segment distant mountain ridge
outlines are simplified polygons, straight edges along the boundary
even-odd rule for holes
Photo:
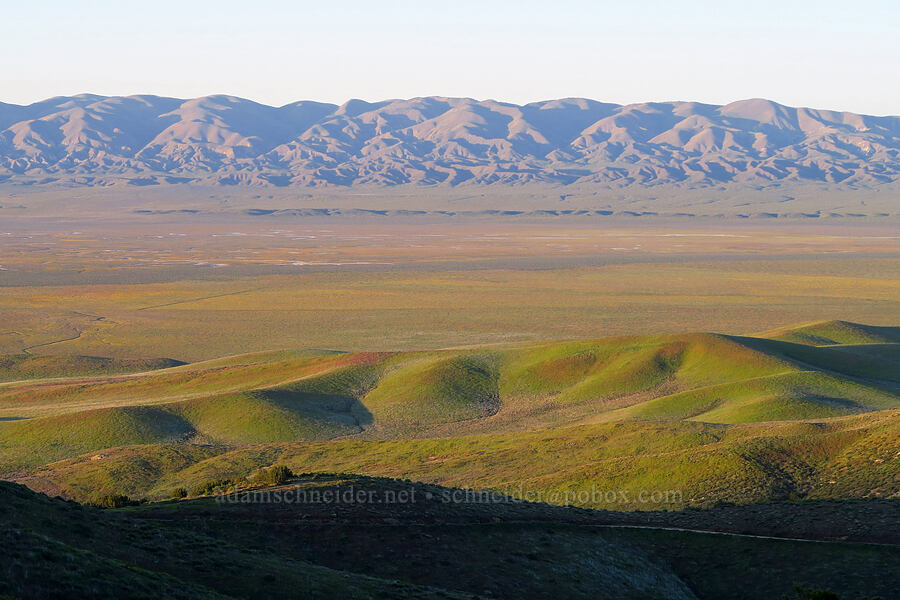
[[[27,106],[0,104],[0,181],[25,184],[142,185],[185,183],[296,186],[512,184],[599,184],[620,187],[673,184],[692,188],[732,183],[756,187],[786,182],[817,182],[869,188],[900,180],[900,117],[789,107],[758,98],[720,106],[693,102],[666,102],[620,105],[575,98],[520,104],[457,98],[431,97],[375,102],[352,100],[340,106],[304,100],[277,108],[230,96],[210,96],[187,100],[146,95],[123,97],[81,96],[53,98]]]

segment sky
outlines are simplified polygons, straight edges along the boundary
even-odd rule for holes
[[[719,104],[759,96],[787,104],[882,115],[900,115],[900,3],[895,0],[843,0],[595,1],[385,0],[255,1],[0,0],[0,102],[26,104],[53,96],[92,93],[110,95],[145,93],[186,98],[218,93],[232,94],[276,106],[302,99],[341,103],[351,98],[374,100],[434,95],[471,97],[521,103],[563,97],[586,97],[616,103],[689,100]]]

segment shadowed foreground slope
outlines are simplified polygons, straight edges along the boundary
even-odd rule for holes
[[[0,482],[0,528],[11,543],[7,569],[0,571],[0,594],[57,596],[249,598],[264,592],[267,597],[422,598],[542,598],[560,594],[575,598],[773,598],[789,592],[794,581],[854,597],[859,594],[890,594],[896,588],[900,557],[894,545],[773,539],[693,532],[691,528],[727,531],[735,514],[714,510],[666,522],[667,516],[643,524],[606,513],[503,500],[488,502],[446,501],[462,490],[354,476],[318,474],[299,476],[276,488],[244,487],[248,497],[195,498],[103,511],[37,495],[19,486]],[[813,531],[823,510],[836,511],[846,520],[873,519],[888,509],[879,505],[834,503],[834,508],[794,506],[794,534],[821,540]],[[745,513],[742,525],[764,536],[771,525],[762,506]],[[265,502],[288,492],[294,493],[293,502]],[[348,491],[361,500],[346,501]]]

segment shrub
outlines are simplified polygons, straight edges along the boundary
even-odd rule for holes
[[[192,490],[192,495],[199,496],[208,495],[222,491],[233,486],[236,482],[231,479],[215,479],[217,480],[212,480],[199,485]]]
[[[279,485],[285,483],[295,476],[288,467],[283,465],[275,465],[268,468],[263,469],[254,474],[249,478],[252,483],[267,485]]]
[[[188,493],[186,489],[182,487],[178,487],[173,490],[171,494],[171,499],[179,499],[187,497]]]
[[[804,600],[841,600],[841,597],[831,591],[823,590],[818,590],[809,588],[795,587],[796,598]]]
[[[120,494],[107,494],[99,497],[89,502],[90,505],[101,508],[121,508],[121,507],[137,505],[139,502],[133,500],[126,495]]]
[[[843,600],[842,596],[828,590],[809,588],[794,584],[794,596],[783,595],[783,600]],[[880,597],[872,597],[871,599],[863,598],[857,600],[880,600]]]
[[[273,484],[276,485],[283,484],[293,477],[293,473],[287,466],[281,465],[277,465],[268,470]]]

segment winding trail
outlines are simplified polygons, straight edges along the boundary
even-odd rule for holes
[[[71,337],[58,339],[33,345],[22,348],[22,352],[25,354],[33,354],[29,351],[38,348],[44,347],[72,341],[80,339],[86,332],[86,330],[75,330],[78,331],[77,335]],[[108,319],[104,316],[96,315],[75,311],[73,311],[73,314],[91,318],[91,322],[102,322]],[[114,326],[115,322],[110,321]]]
[[[84,331],[79,331],[78,334],[72,337],[60,339],[42,343],[29,346],[22,348],[22,352],[25,354],[33,354],[29,351],[36,348],[49,346],[62,343],[76,340],[82,337]]]

